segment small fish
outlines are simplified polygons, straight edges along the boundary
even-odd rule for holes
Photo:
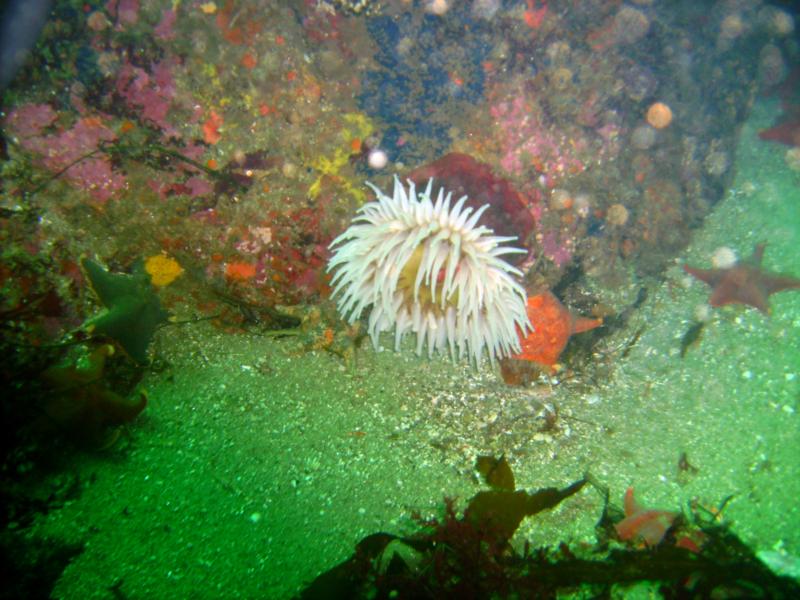
[[[681,344],[680,357],[684,358],[689,348],[698,343],[705,325],[705,321],[697,321],[690,326],[681,338]]]

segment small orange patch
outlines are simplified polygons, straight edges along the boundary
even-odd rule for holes
[[[547,13],[548,8],[546,1],[542,2],[542,6],[538,7],[536,6],[537,2],[534,0],[528,0],[527,4],[528,9],[524,11],[523,16],[525,22],[528,27],[535,30],[540,27]]]
[[[235,281],[245,281],[254,278],[256,274],[256,266],[252,264],[244,262],[230,262],[226,264],[225,276],[228,280]]]
[[[257,59],[253,53],[248,52],[242,57],[241,62],[242,66],[248,69],[253,69],[257,64]]]
[[[584,168],[582,165],[578,164],[569,165],[568,172],[571,175],[575,175],[580,173],[583,172]]]
[[[203,125],[203,137],[205,142],[212,145],[218,143],[222,136],[219,129],[224,122],[223,117],[214,111],[212,110],[208,118]]]
[[[119,128],[119,133],[122,134],[128,133],[136,128],[135,124],[131,120],[126,120],[122,122]]]
[[[103,122],[101,118],[96,116],[91,116],[89,117],[84,117],[81,121],[86,125],[92,127],[104,127]]]
[[[311,348],[317,350],[326,350],[330,348],[333,344],[335,338],[333,329],[327,327],[320,336],[312,343]]]

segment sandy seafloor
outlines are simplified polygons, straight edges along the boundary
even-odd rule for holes
[[[709,292],[705,285],[688,281],[679,264],[708,266],[714,249],[724,245],[747,257],[757,242],[768,241],[764,264],[769,270],[800,273],[800,175],[785,166],[782,147],[760,142],[754,132],[770,123],[776,106],[760,105],[742,132],[734,186],[697,232],[688,251],[669,268],[665,283],[646,282],[650,296],[625,329],[604,340],[595,357],[604,366],[594,374],[548,386],[510,388],[489,368],[478,372],[443,358],[418,359],[408,347],[404,352],[359,350],[354,366],[324,352],[295,353],[287,342],[254,335],[226,335],[207,324],[161,330],[156,343],[172,367],[145,380],[151,402],[124,442],[106,453],[78,455],[82,494],[35,525],[35,533],[85,543],[85,550],[66,569],[53,592],[56,598],[214,598],[286,598],[327,568],[349,556],[360,537],[378,531],[412,532],[411,511],[437,514],[446,495],[464,502],[482,487],[471,470],[476,454],[505,452],[515,471],[518,487],[564,486],[588,471],[608,486],[617,503],[631,484],[642,504],[676,511],[693,499],[710,508],[733,494],[723,516],[743,539],[759,550],[785,552],[790,562],[800,555],[800,414],[800,293],[784,292],[771,297],[771,317],[741,306],[714,311],[699,343],[680,358],[680,339]],[[550,513],[523,524],[515,540],[531,539],[532,544],[591,543],[603,503],[599,493],[588,487]],[[543,433],[540,412],[558,405],[557,430]],[[699,472],[678,476],[677,462],[682,451]],[[634,296],[635,290],[595,290],[601,297],[614,292]],[[638,330],[642,333],[625,357],[622,351]]]

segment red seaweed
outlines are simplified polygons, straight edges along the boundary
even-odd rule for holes
[[[407,176],[418,185],[425,185],[430,178],[434,178],[433,195],[437,194],[439,187],[443,186],[445,190],[452,192],[454,201],[464,195],[468,196],[467,206],[477,209],[486,204],[490,204],[480,221],[495,231],[495,235],[516,237],[520,246],[527,247],[535,225],[535,220],[531,208],[534,203],[530,198],[515,189],[511,183],[505,179],[495,176],[489,165],[480,162],[468,155],[459,153],[450,153],[437,160],[414,170]],[[517,255],[517,263],[523,259],[525,255]],[[511,255],[506,260],[514,260]]]

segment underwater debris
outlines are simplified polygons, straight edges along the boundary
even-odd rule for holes
[[[141,364],[147,362],[147,349],[157,328],[169,318],[168,313],[162,309],[159,299],[153,288],[150,275],[145,271],[143,260],[137,261],[131,274],[109,272],[98,263],[88,258],[82,258],[81,263],[84,272],[98,298],[105,308],[103,312],[87,320],[82,327],[92,334],[105,335],[117,342],[134,361]]]
[[[679,456],[677,464],[677,482],[681,485],[685,485],[696,475],[700,472],[699,468],[690,462],[686,451],[682,451]]]
[[[262,324],[271,330],[291,330],[300,327],[302,320],[296,316],[280,310],[272,305],[264,303],[252,303],[234,294],[223,291],[214,286],[211,291],[221,300],[239,311],[244,321],[249,324]]]
[[[531,493],[521,490],[510,490],[498,489],[478,492],[470,501],[464,512],[464,521],[471,521],[476,528],[483,530],[492,530],[490,535],[498,537],[497,542],[508,543],[524,518],[555,507],[562,501],[578,492],[587,483],[587,479],[581,479],[562,489],[550,487],[543,488]]]
[[[260,150],[236,155],[220,171],[213,171],[215,180],[213,190],[216,195],[222,194],[231,196],[235,194],[244,192],[251,187],[256,179],[256,172],[265,171],[280,166],[282,162],[280,158],[268,155],[265,151]]]
[[[790,276],[771,273],[762,269],[761,264],[766,243],[757,244],[749,260],[738,262],[729,268],[701,269],[684,264],[683,271],[713,287],[709,302],[712,307],[718,307],[729,304],[745,304],[756,308],[765,314],[769,314],[769,295],[785,290],[800,289],[800,279]]]
[[[121,140],[101,145],[100,149],[110,155],[115,162],[119,162],[125,159],[139,162],[160,171],[168,171],[174,163],[182,164],[184,167],[197,169],[214,181],[216,186],[222,186],[233,193],[246,191],[250,184],[250,180],[243,180],[227,169],[217,170],[188,156],[180,150],[163,145],[156,140],[152,131],[145,130],[144,138],[137,141]]]
[[[355,365],[356,353],[367,336],[367,332],[361,323],[357,322],[352,325],[343,324],[336,314],[335,308],[327,303],[320,306],[310,306],[302,305],[281,307],[285,314],[297,320],[296,329],[274,329],[263,333],[275,338],[290,337],[296,337],[297,343],[291,354],[300,355],[309,352],[322,350],[339,358],[347,365],[351,367]]]

